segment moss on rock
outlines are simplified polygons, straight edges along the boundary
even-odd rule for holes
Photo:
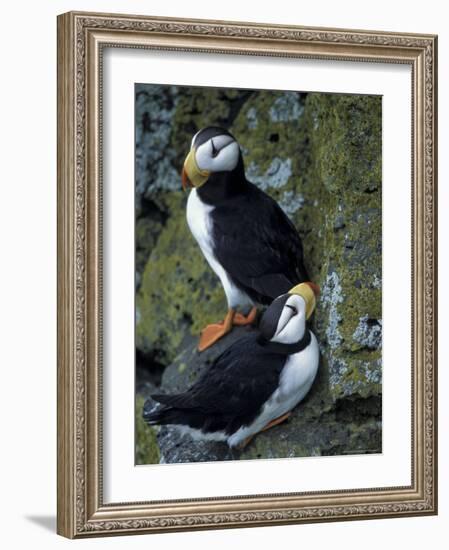
[[[305,195],[304,222],[311,228],[304,242],[306,258],[310,258],[316,279],[322,287],[322,296],[315,320],[315,326],[329,370],[330,390],[334,399],[353,394],[363,395],[379,395],[381,378],[381,236],[381,98],[372,96],[350,96],[327,94],[310,94],[305,102],[310,149],[310,157],[305,169],[308,173]],[[365,346],[359,336],[361,323],[368,321],[377,327],[377,338]],[[312,225],[316,216],[319,224]]]
[[[144,397],[139,395],[136,399],[135,422],[135,464],[152,464],[159,463],[160,457],[159,447],[157,441],[156,430],[145,423],[142,417],[143,406],[145,401]]]

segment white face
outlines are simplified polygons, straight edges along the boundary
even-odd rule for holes
[[[200,170],[205,170],[212,173],[226,171],[232,171],[237,165],[239,157],[239,145],[230,135],[219,135],[212,138],[199,146],[196,151],[195,156],[197,164]]]
[[[302,297],[294,294],[292,294],[288,299],[284,306],[276,328],[275,334],[271,339],[271,341],[285,344],[292,344],[297,342],[301,339],[305,332],[306,312],[306,303]]]

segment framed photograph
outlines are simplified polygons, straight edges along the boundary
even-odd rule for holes
[[[437,514],[436,359],[437,37],[426,35],[70,12],[58,17],[58,533],[71,538],[93,536]]]

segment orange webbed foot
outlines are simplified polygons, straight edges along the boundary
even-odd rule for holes
[[[211,324],[205,327],[202,331],[200,336],[200,340],[198,346],[198,351],[201,352],[210,347],[214,344],[225,335],[231,331],[233,323],[233,319],[235,315],[235,310],[229,309],[227,314],[224,320],[220,323]]]
[[[210,347],[228,333],[232,329],[226,329],[223,323],[217,323],[215,324],[211,324],[205,327],[201,333],[199,342],[198,347],[198,351],[202,352]]]
[[[267,430],[273,427],[282,423],[288,419],[291,414],[291,410],[283,415],[271,421],[267,424],[258,432],[249,436],[242,441],[237,447],[240,450],[244,450],[247,446],[257,434]]]
[[[261,431],[265,431],[273,427],[282,423],[288,419],[291,414],[291,410],[283,415],[269,422]]]
[[[248,325],[253,324],[256,319],[257,315],[257,309],[256,307],[252,307],[250,311],[246,316],[240,313],[236,313],[233,320],[233,324],[236,326],[244,326]]]
[[[198,351],[202,352],[210,347],[232,330],[232,326],[244,326],[252,324],[256,320],[257,314],[257,308],[254,306],[246,316],[231,309],[229,309],[224,320],[221,322],[208,325],[203,329],[201,333],[198,347]]]

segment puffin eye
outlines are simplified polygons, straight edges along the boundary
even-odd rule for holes
[[[213,141],[211,138],[212,153],[212,157],[214,158],[218,155],[219,151],[215,146]]]
[[[293,316],[294,315],[298,314],[298,312],[297,308],[289,304],[286,304],[286,307],[290,308],[293,312]]]

